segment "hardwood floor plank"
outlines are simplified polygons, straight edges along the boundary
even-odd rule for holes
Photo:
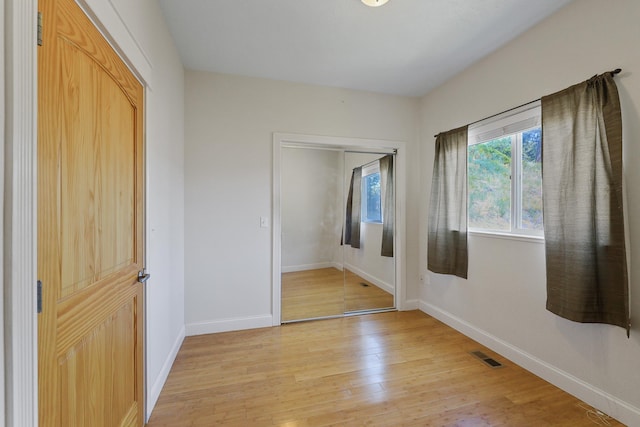
[[[283,273],[281,283],[282,300],[281,305],[281,317],[283,322],[333,316],[340,316],[347,312],[388,308],[394,307],[393,295],[389,293],[363,278],[348,270],[341,271],[335,268],[325,268],[295,272]]]
[[[382,313],[284,325],[279,327],[206,335],[186,338],[149,422],[149,426],[275,426],[292,427],[315,426],[512,426],[598,426],[587,414],[587,405],[422,312],[414,311]],[[492,369],[469,352],[479,350],[503,364],[502,368]],[[608,420],[610,427],[623,425],[613,420]]]

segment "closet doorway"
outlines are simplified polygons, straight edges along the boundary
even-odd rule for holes
[[[396,310],[400,287],[399,244],[402,240],[397,213],[400,196],[399,152],[402,144],[384,141],[274,134],[274,324],[392,310]]]

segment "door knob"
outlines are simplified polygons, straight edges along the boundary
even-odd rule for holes
[[[144,268],[143,270],[139,271],[137,279],[139,283],[144,283],[150,278],[150,274],[146,273],[145,272]]]

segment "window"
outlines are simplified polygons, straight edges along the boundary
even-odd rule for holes
[[[379,167],[378,161],[375,164],[370,166],[364,167],[362,171],[362,187],[361,214],[362,222],[377,223],[382,223],[381,194],[381,185]]]
[[[542,209],[542,181],[540,107],[538,103],[481,122],[469,129],[468,166],[468,199],[469,230],[484,231],[525,235],[543,235]]]

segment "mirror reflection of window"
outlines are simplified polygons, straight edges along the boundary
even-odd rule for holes
[[[382,223],[381,194],[381,182],[380,177],[379,166],[376,162],[376,164],[363,169],[362,186],[362,199],[361,214],[362,222],[378,223]]]

